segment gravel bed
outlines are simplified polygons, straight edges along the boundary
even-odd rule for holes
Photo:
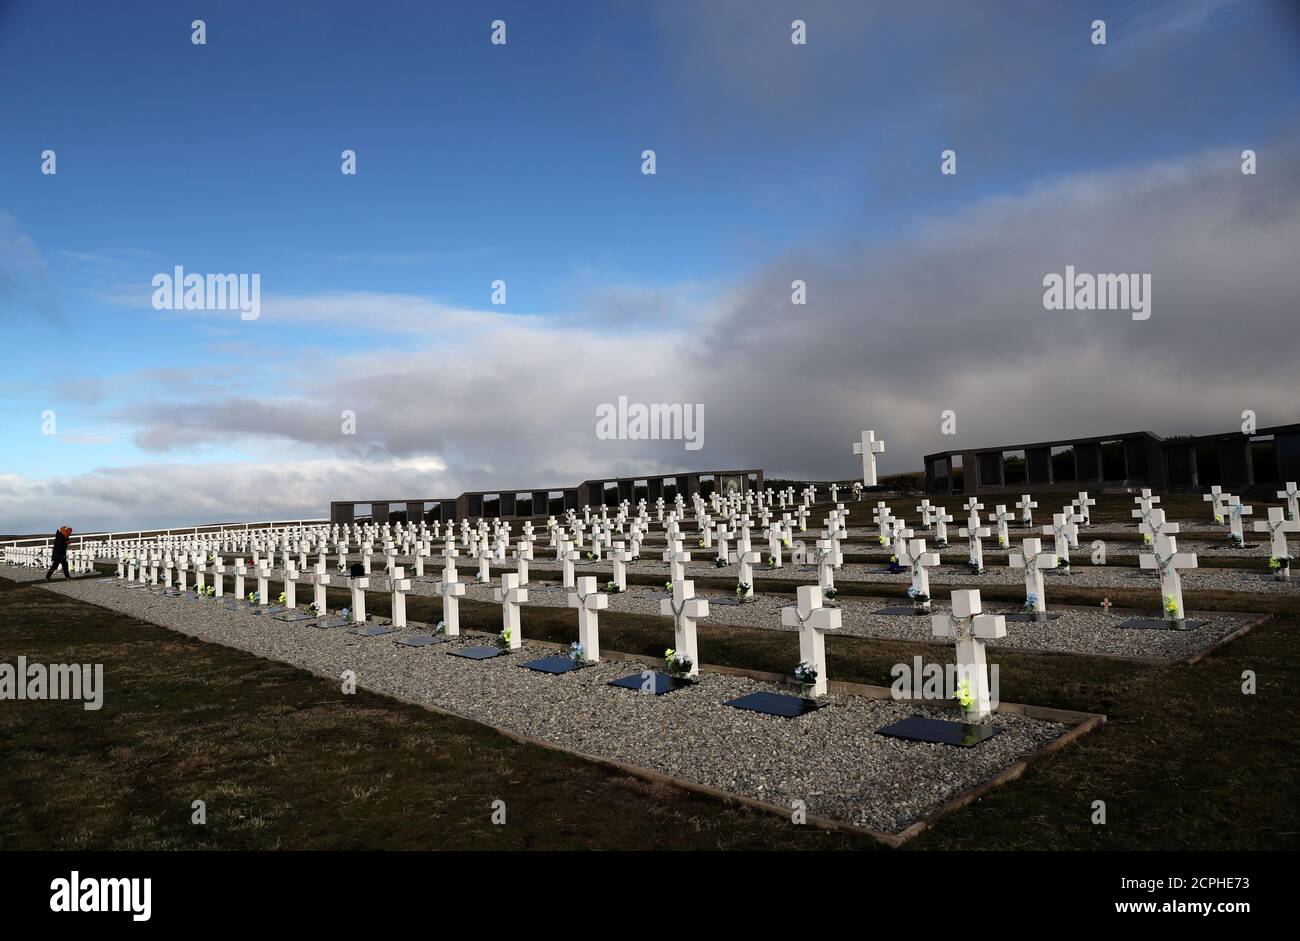
[[[645,669],[639,662],[605,662],[567,675],[549,676],[517,667],[529,655],[551,655],[555,649],[527,645],[509,656],[478,662],[446,655],[450,645],[483,642],[470,637],[423,649],[398,648],[391,637],[360,638],[338,630],[323,630],[116,586],[107,579],[52,585],[49,590],[127,614],[206,641],[220,643],[331,676],[353,669],[364,688],[398,695],[501,728],[594,756],[617,760],[783,806],[802,799],[810,812],[893,834],[1061,735],[1065,725],[1000,713],[992,718],[1003,732],[972,750],[903,741],[870,734],[876,729],[913,713],[951,719],[953,710],[854,696],[827,696],[828,707],[792,721],[726,708],[723,700],[776,687],[746,678],[706,674],[696,686],[656,698],[607,686],[608,681]]]
[[[0,562],[0,576],[12,581],[25,583],[44,579],[46,570],[41,568],[14,565]],[[54,577],[62,582],[64,577],[60,568]]]
[[[1081,551],[1072,554],[1072,571],[1070,575],[1045,574],[1047,601],[1050,607],[1053,582],[1088,588],[1157,588],[1158,580],[1153,572],[1128,566],[1095,566],[1090,564],[1088,553]],[[1184,591],[1215,590],[1293,594],[1300,591],[1300,578],[1281,583],[1268,576],[1266,572],[1230,569],[1184,570],[1182,576]],[[963,562],[967,557],[963,547],[961,551],[945,550],[940,557],[950,561],[930,569],[930,582],[936,586],[979,588],[981,584],[1024,585],[1024,570],[995,565],[987,558],[985,575],[971,576]],[[834,573],[836,583],[874,583],[907,586],[911,581],[906,574],[890,574],[883,571],[884,563],[847,563]],[[816,581],[816,571],[812,566],[794,565],[788,562],[780,569],[754,568],[755,587],[758,591],[765,579],[785,579],[811,583]],[[711,577],[736,579],[739,567],[732,565],[718,567],[710,560],[686,563],[685,569],[688,579],[698,579]],[[644,560],[627,567],[628,573],[659,575],[667,581],[668,563]],[[601,586],[610,578],[609,562],[576,564],[575,575],[596,575]],[[530,562],[530,576],[558,578],[559,568],[551,558]],[[492,563],[495,568],[513,569],[514,560]],[[462,578],[472,578],[478,569],[461,568]]]
[[[1060,617],[1046,622],[1008,622],[1006,637],[988,642],[988,647],[1054,651],[1082,655],[1103,655],[1174,661],[1188,659],[1256,618],[1251,615],[1216,612],[1187,615],[1208,622],[1189,631],[1123,629],[1118,626],[1136,612],[1105,612],[1076,608],[1059,608]],[[839,634],[876,639],[935,642],[928,617],[878,614],[880,608],[901,604],[901,599],[862,599],[844,595],[834,603],[842,612]],[[739,605],[711,604],[709,617],[699,623],[706,635],[710,625],[751,627],[798,632],[782,625],[780,609],[794,603],[789,596],[757,594],[754,601]],[[659,599],[651,596],[652,589],[631,585],[628,592],[610,595],[608,611],[660,616]],[[527,606],[567,607],[568,592],[531,592]],[[464,599],[493,602],[493,590],[490,585],[469,584]],[[1017,613],[1021,608],[1003,602],[988,602],[985,609],[989,613]],[[436,595],[433,583],[415,583],[412,594]],[[931,609],[936,613],[950,611],[949,605],[935,601]],[[712,600],[721,594],[700,589],[696,594]],[[665,617],[665,642],[671,639],[671,629]],[[522,628],[527,635],[527,618],[525,613]]]

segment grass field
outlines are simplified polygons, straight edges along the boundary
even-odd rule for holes
[[[875,849],[869,839],[796,827],[786,820],[509,739],[488,728],[369,694],[342,696],[337,685],[278,663],[201,642],[27,585],[0,584],[0,661],[101,662],[112,694],[98,714],[71,703],[0,703],[0,848],[226,848]],[[1108,714],[1109,725],[1033,765],[1023,778],[940,822],[907,849],[1270,849],[1300,847],[1300,740],[1290,719],[1300,706],[1300,622],[1285,613],[1193,666],[1153,667],[1089,658],[999,652],[1004,700]],[[795,635],[752,629],[703,627],[700,654],[706,663],[781,671],[798,648]],[[923,651],[919,645],[835,636],[829,644],[832,677],[887,686],[890,666]],[[624,615],[604,619],[601,638],[607,648],[653,656],[663,651],[662,619]],[[566,642],[576,638],[576,613],[568,609],[529,609],[529,637]],[[499,608],[471,602],[462,604],[462,624],[496,632]],[[411,618],[437,620],[432,599],[411,597]],[[490,824],[492,800],[507,800],[507,826]],[[207,802],[208,824],[191,825],[192,801]],[[1258,674],[1258,694],[1241,693],[1242,671]],[[1089,822],[1095,800],[1107,802],[1106,826]],[[375,612],[383,614],[386,599],[375,595]]]

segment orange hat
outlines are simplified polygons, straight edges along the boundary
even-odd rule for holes
[[[64,525],[60,531],[66,536],[70,536],[73,532],[72,527]]]

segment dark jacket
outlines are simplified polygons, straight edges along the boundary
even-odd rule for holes
[[[53,559],[56,561],[66,558],[68,546],[68,537],[64,535],[61,531],[57,531],[55,535],[53,547]]]

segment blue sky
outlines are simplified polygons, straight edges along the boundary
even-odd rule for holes
[[[1174,3],[340,3],[8,2],[0,15],[0,314],[11,354],[1,379],[0,533],[73,511],[97,526],[140,516],[200,513],[186,493],[167,511],[148,506],[133,491],[242,483],[230,516],[310,509],[356,485],[411,486],[432,497],[480,486],[572,483],[585,475],[699,463],[831,476],[853,472],[840,441],[873,424],[871,401],[898,397],[898,381],[863,365],[840,381],[830,361],[870,363],[877,337],[841,326],[848,311],[886,327],[890,312],[872,307],[883,281],[852,277],[889,257],[891,273],[918,266],[903,307],[939,311],[911,348],[939,346],[963,302],[922,294],[928,283],[968,298],[978,278],[953,270],[961,245],[933,246],[992,212],[1040,212],[1068,254],[1105,250],[1107,225],[1079,215],[1116,202],[1086,194],[1073,217],[1060,208],[1089,180],[1107,195],[1131,185],[1167,213],[1179,168],[1228,173],[1242,147],[1259,147],[1272,173],[1294,154],[1300,85],[1300,22],[1291,3],[1190,0]],[[658,401],[702,400],[717,418],[703,455],[627,442],[600,451],[589,446],[591,405],[630,392]],[[181,264],[190,272],[260,272],[265,312],[260,321],[152,310],[150,278]],[[791,266],[820,272],[800,329],[821,339],[807,350],[787,342],[740,361],[749,335],[786,336],[765,319],[755,289],[787,294]],[[762,406],[774,365],[812,380],[826,403],[808,416]],[[997,320],[1002,306],[1033,295],[1016,286],[1007,300],[982,299],[990,348],[1035,357],[1021,327]],[[909,470],[940,443],[906,421],[884,467]],[[360,441],[324,429],[353,394],[367,409]],[[1192,416],[1173,405],[1155,405],[1134,424],[1174,433]],[[1136,335],[1096,340],[1112,361],[1149,341]],[[1002,441],[1024,437],[989,411],[976,427]],[[939,151],[957,149],[959,174],[938,175]],[[521,403],[552,400],[554,415],[521,415]],[[488,303],[494,278],[507,280],[508,305]],[[789,43],[793,18],[808,22],[808,45]],[[358,152],[357,176],[338,172],[345,147]],[[489,44],[491,20],[507,21],[507,45]],[[57,151],[57,176],[39,174],[43,149]],[[1093,18],[1107,21],[1107,45],[1088,42]],[[642,149],[656,150],[658,174],[640,174]],[[43,410],[57,412],[59,434],[39,434]],[[1255,271],[1243,290],[1277,300]],[[207,45],[190,43],[192,19],[206,20]]]

